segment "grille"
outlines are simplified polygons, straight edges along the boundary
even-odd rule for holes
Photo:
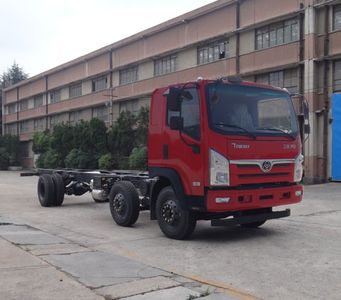
[[[268,159],[270,160],[234,160],[230,161],[231,166],[230,167],[232,178],[237,185],[243,184],[256,183],[265,183],[276,182],[280,181],[285,182],[290,181],[292,170],[294,160],[274,160]],[[266,172],[262,169],[262,164],[265,162],[270,162],[271,166],[270,170]]]

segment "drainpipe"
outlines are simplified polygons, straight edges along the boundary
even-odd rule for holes
[[[239,75],[240,73],[240,34],[238,30],[240,27],[240,0],[238,0],[236,3],[236,31],[237,29],[236,38],[236,74]]]
[[[46,118],[45,123],[45,129],[46,129],[50,128],[47,126],[49,125],[48,122],[49,117],[48,116],[48,75],[46,75],[45,78],[45,117],[46,115],[45,120]]]
[[[299,28],[300,32],[299,39],[299,63],[300,61],[299,68],[299,93],[304,96],[304,51],[305,47],[304,46],[304,38],[305,32],[304,27],[305,29],[304,18],[304,11],[302,14],[302,11],[299,15]],[[300,117],[299,122],[300,120],[300,131],[302,139],[302,145],[304,142],[304,136],[305,138],[304,131],[304,118]],[[300,108],[300,112],[299,112],[303,117],[303,107],[301,104]],[[305,155],[305,148],[303,144],[302,150],[302,154]],[[305,7],[301,7],[302,9]]]
[[[324,75],[323,73],[324,78],[323,85],[324,83],[323,92],[324,99],[323,118],[323,175],[323,179],[325,182],[328,181],[328,139],[329,117],[329,104],[328,85],[329,79],[328,81],[329,73],[329,62],[326,58],[329,53],[329,25],[330,17],[329,19],[330,10],[330,6],[326,4],[325,9],[325,22],[324,26],[325,28],[324,51]]]
[[[19,113],[20,109],[19,96],[19,87],[17,87],[16,90],[16,109],[17,113],[16,111],[17,119],[16,117],[17,123],[17,134],[19,138],[20,141],[20,134],[19,127],[20,129]]]

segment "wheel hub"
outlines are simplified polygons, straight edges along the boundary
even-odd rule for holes
[[[113,207],[116,212],[120,214],[123,212],[125,206],[124,203],[124,197],[121,193],[117,194],[114,198],[113,203]]]
[[[165,222],[169,224],[173,224],[178,218],[178,212],[176,204],[173,200],[169,200],[163,205],[162,210],[162,217]]]

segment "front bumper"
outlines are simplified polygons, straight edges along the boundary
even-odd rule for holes
[[[217,190],[208,190],[206,196],[206,206],[208,212],[225,212],[246,210],[279,206],[297,203],[302,200],[303,193],[303,189],[302,185],[298,184],[296,185],[271,188],[254,189],[234,190],[225,190],[221,189]]]
[[[283,211],[270,212],[238,216],[234,216],[233,218],[223,219],[217,219],[211,220],[211,225],[214,226],[224,226],[229,227],[237,225],[248,224],[255,222],[261,222],[266,221],[271,219],[275,219],[282,218],[290,216],[290,211],[291,210],[287,209]]]

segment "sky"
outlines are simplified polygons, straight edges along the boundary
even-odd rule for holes
[[[31,77],[66,62],[110,44],[148,28],[207,4],[215,1],[213,0],[99,0],[0,0],[0,75],[5,71],[15,62]]]

